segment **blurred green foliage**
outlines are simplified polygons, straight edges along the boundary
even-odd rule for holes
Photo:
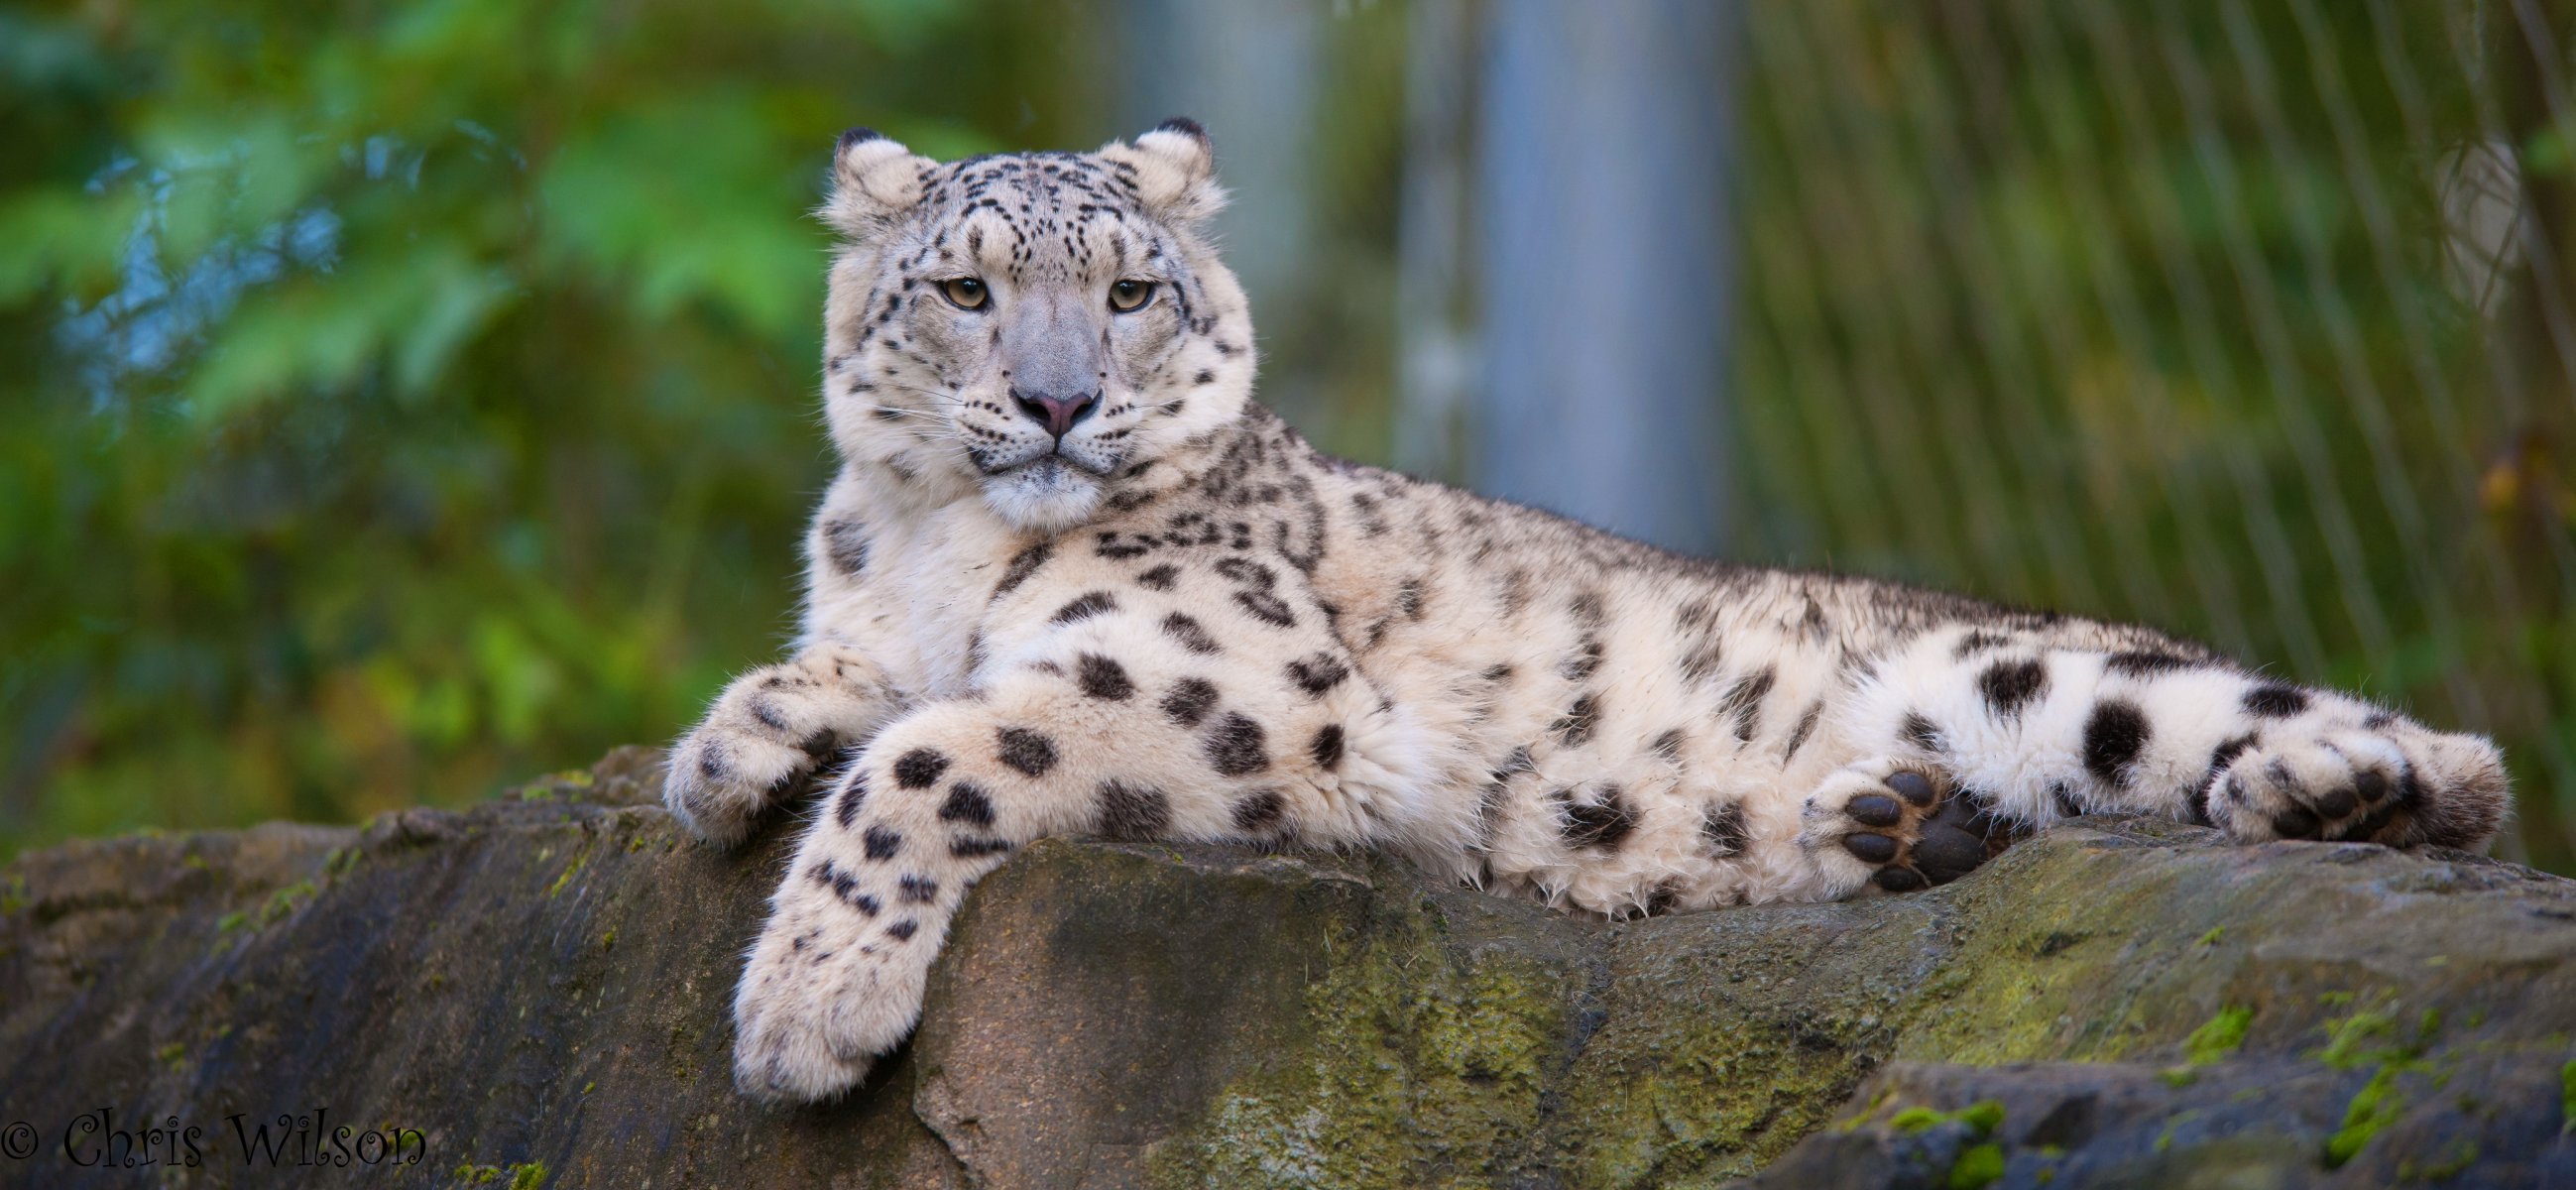
[[[442,0],[313,6],[247,0],[112,2],[0,12],[0,405],[0,815],[0,849],[148,824],[222,825],[276,816],[343,820],[397,804],[478,797],[498,782],[674,732],[727,671],[766,656],[791,625],[799,520],[829,471],[813,418],[823,232],[808,220],[834,134],[861,118],[939,156],[1069,140],[1049,118],[1085,108],[1048,90],[1074,10],[884,0],[723,5]]]
[[[1138,71],[1121,38],[1152,6],[1103,0],[764,0],[743,4],[370,0],[323,8],[256,0],[95,0],[0,9],[0,505],[0,854],[69,835],[292,817],[341,821],[397,805],[474,799],[500,782],[678,731],[728,672],[767,657],[792,628],[799,524],[829,471],[813,410],[824,233],[808,219],[834,133],[864,121],[936,156],[1104,140]],[[2520,855],[2576,866],[2576,543],[2569,531],[2567,307],[2516,264],[2463,288],[2448,194],[2466,148],[2497,151],[2564,189],[2571,139],[2498,53],[2512,31],[2494,0],[1927,4],[1807,0],[1746,5],[1739,69],[1735,410],[1743,558],[1864,570],[2191,632],[2307,679],[2360,687],[2505,739],[2525,795]],[[1323,5],[1295,275],[1251,281],[1264,332],[1264,391],[1333,450],[1384,459],[1397,359],[1395,249],[1405,138],[1405,4]]]

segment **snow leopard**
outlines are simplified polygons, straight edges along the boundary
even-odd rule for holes
[[[2234,839],[2475,846],[2499,828],[2509,788],[2499,749],[2350,695],[2285,681],[2176,636],[1856,577],[1758,568],[1675,554],[1548,513],[1324,455],[1252,398],[1258,352],[1243,290],[1219,259],[1208,225],[1225,200],[1204,129],[1175,119],[1097,151],[996,154],[940,163],[863,128],[839,139],[820,216],[836,234],[824,310],[823,409],[839,466],[810,524],[802,628],[787,658],[732,680],[668,760],[668,809],[705,841],[732,846],[789,802],[810,808],[734,997],[737,1085],[759,1100],[807,1103],[846,1094],[916,1026],[929,969],[970,886],[1038,837],[1057,834],[1392,852],[1439,878],[1610,918],[1907,893],[1960,879],[2015,840],[2071,815],[2131,812],[2216,827]]]

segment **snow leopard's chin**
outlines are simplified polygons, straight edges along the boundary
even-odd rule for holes
[[[1048,455],[1008,470],[981,479],[984,502],[1004,523],[1020,531],[1051,535],[1088,522],[1101,505],[1103,483],[1099,477],[1075,466],[1059,455]]]

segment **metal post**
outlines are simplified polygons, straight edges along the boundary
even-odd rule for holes
[[[1615,4],[1566,4],[1550,0],[1501,0],[1492,11],[1481,107],[1482,391],[1468,417],[1476,424],[1475,483],[1490,494],[1538,505],[1678,550],[1710,554],[1724,546],[1730,493],[1726,405],[1728,296],[1727,181],[1733,5],[1719,0],[1628,0]]]

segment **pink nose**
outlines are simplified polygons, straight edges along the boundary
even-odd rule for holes
[[[1033,420],[1046,427],[1050,435],[1059,439],[1095,408],[1097,398],[1090,394],[1078,394],[1069,399],[1059,398],[1046,393],[1023,393],[1014,388],[1011,394],[1018,407]]]

